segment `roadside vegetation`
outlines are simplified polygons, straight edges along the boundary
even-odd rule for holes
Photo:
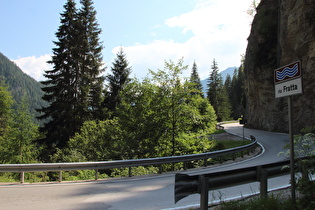
[[[77,5],[76,1],[68,0],[64,6],[64,10],[60,15],[60,25],[57,30],[52,56],[50,62],[52,69],[44,71],[45,80],[41,82],[43,94],[44,105],[36,109],[38,115],[35,120],[34,113],[30,111],[28,94],[22,94],[24,99],[17,102],[13,100],[6,78],[0,78],[0,164],[22,164],[35,163],[101,161],[135,159],[175,156],[208,152],[236,146],[226,142],[222,143],[208,138],[210,134],[216,132],[216,122],[226,120],[237,119],[244,110],[243,80],[244,82],[243,66],[235,70],[233,77],[228,76],[224,83],[220,74],[217,62],[213,59],[209,71],[208,89],[205,97],[198,73],[197,64],[193,64],[190,77],[185,78],[183,73],[189,69],[182,58],[175,62],[171,60],[165,61],[163,69],[151,70],[146,78],[131,78],[132,68],[122,47],[118,51],[110,69],[106,73],[101,54],[103,47],[102,42],[99,37],[102,31],[96,20],[96,11],[91,0],[81,0]],[[25,173],[25,179],[34,182],[38,180],[51,181],[56,179],[56,173],[51,172],[47,173]],[[65,172],[63,176],[65,180],[88,179],[94,175],[94,171]],[[125,169],[115,169],[99,171],[99,178],[114,177],[126,174]],[[157,168],[153,167],[133,168],[133,174],[157,173]],[[0,179],[4,181],[18,180],[19,174],[4,173]],[[183,164],[171,164],[163,166],[163,171],[183,169]],[[188,167],[197,167],[201,164],[197,161]],[[42,122],[39,127],[38,120]]]

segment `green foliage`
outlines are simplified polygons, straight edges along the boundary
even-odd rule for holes
[[[132,175],[135,176],[150,174],[157,174],[159,170],[158,169],[157,167],[151,166],[146,167],[140,166],[138,167],[132,167]],[[111,177],[128,177],[129,175],[129,168],[117,168],[112,170]]]
[[[33,119],[30,113],[26,101],[25,96],[21,103],[17,105],[17,109],[14,113],[11,109],[12,102],[11,96],[4,86],[0,86],[0,104],[2,105],[0,109],[1,110],[0,117],[1,122],[0,133],[0,159],[1,163],[29,163],[36,162],[38,155],[37,153],[39,149],[36,146],[34,142],[39,136],[38,130],[38,126],[33,123]]]
[[[20,180],[16,179],[12,173],[8,173],[6,172],[4,173],[0,173],[0,182],[5,182],[9,183],[12,182],[16,182]]]
[[[26,101],[27,101],[25,96],[21,102],[18,106],[17,111],[13,115],[14,122],[12,120],[11,130],[9,136],[8,134],[8,139],[10,139],[10,142],[7,142],[7,145],[10,146],[9,152],[11,161],[9,163],[30,163],[37,162],[38,154],[40,149],[36,147],[35,140],[39,139],[39,135],[38,125],[33,123],[33,119],[29,111],[28,105]]]
[[[95,180],[95,170],[77,170],[79,171],[75,171],[63,172],[62,176],[63,178],[63,180],[68,181],[87,180]],[[103,173],[104,174],[99,174],[98,177],[100,179],[104,179],[109,177],[108,175]],[[58,179],[57,175],[56,177],[56,181]]]
[[[194,133],[190,134],[186,133],[181,133],[181,134],[177,140],[177,144],[176,151],[175,155],[179,155],[196,154],[208,152],[213,151],[213,148],[215,148],[217,143],[216,141],[210,140],[206,136],[202,135],[199,134],[201,133]]]
[[[298,201],[298,205],[303,209],[315,209],[315,182],[312,177],[315,173],[315,169],[314,165],[311,160],[307,159],[296,161],[297,169],[298,172],[301,172],[301,175],[298,175],[297,182],[297,190],[302,194]],[[309,127],[302,129],[301,134],[294,136],[294,152],[295,158],[304,157],[315,157],[315,133],[306,133],[309,131],[314,131],[314,125],[313,127]],[[287,152],[282,152],[279,154],[288,157],[290,156],[289,144],[284,148],[288,148]]]
[[[74,137],[70,139],[69,143],[70,153],[70,158],[71,156],[75,162],[77,157],[82,157],[78,154],[80,154],[88,161],[97,161],[110,160],[121,159],[123,154],[124,148],[124,144],[121,133],[121,126],[116,119],[111,120],[99,121],[89,121],[85,122],[78,133]]]
[[[117,117],[111,120],[97,121],[87,121],[69,142],[69,150],[64,150],[59,154],[55,156],[54,160],[74,160],[77,158],[89,161],[117,159],[133,159],[197,153],[208,151],[213,145],[205,138],[200,137],[205,135],[215,129],[216,117],[214,110],[207,100],[198,95],[191,95],[185,85],[180,80],[179,74],[183,66],[181,61],[175,65],[173,62],[166,62],[166,71],[160,71],[154,74],[154,80],[145,79],[141,82],[134,80],[130,81],[123,89],[120,94],[120,102],[117,107],[116,113]]]

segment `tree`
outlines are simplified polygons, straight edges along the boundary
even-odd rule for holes
[[[38,149],[36,146],[35,142],[39,137],[39,131],[38,126],[33,121],[33,117],[29,111],[29,106],[27,102],[27,98],[24,96],[21,101],[18,105],[17,111],[13,115],[13,120],[11,128],[11,132],[8,139],[11,139],[10,145],[11,147],[10,151],[10,155],[11,163],[28,163],[37,162],[38,153]]]
[[[162,98],[161,104],[164,110],[162,112],[167,118],[165,121],[167,127],[168,127],[167,132],[171,140],[171,144],[172,151],[171,155],[175,155],[175,149],[176,139],[178,136],[182,127],[179,124],[183,122],[183,118],[180,117],[186,115],[183,114],[185,102],[188,93],[183,87],[180,76],[184,70],[186,70],[188,66],[183,64],[183,59],[180,59],[176,64],[172,61],[165,61],[165,65],[164,70],[159,70],[156,72],[150,71],[153,77],[153,81],[158,85],[158,97]],[[168,142],[169,138],[166,138]]]
[[[17,109],[14,113],[11,107],[13,106],[13,101],[10,92],[6,90],[8,87],[4,86],[4,83],[0,83],[0,152],[0,159],[1,163],[9,163],[13,164],[18,163],[27,163],[36,162],[37,156],[37,150],[34,142],[38,137],[38,126],[34,124],[33,119],[30,113],[26,98],[24,95],[21,102],[17,105]]]
[[[208,86],[207,97],[211,104],[214,108],[217,113],[218,105],[219,107],[218,100],[218,94],[220,87],[222,83],[222,77],[219,73],[219,70],[216,62],[214,58],[211,68],[213,70],[211,71],[209,79],[209,83],[206,85]]]
[[[97,26],[95,15],[96,13],[92,5],[92,0],[81,0],[83,7],[78,13],[75,2],[72,0],[68,0],[64,7],[65,11],[61,15],[61,24],[56,34],[58,40],[53,43],[57,46],[53,50],[52,60],[48,62],[53,65],[53,70],[46,70],[44,76],[48,79],[41,83],[45,86],[41,89],[46,93],[43,97],[45,101],[49,102],[49,106],[38,109],[42,114],[38,119],[50,119],[41,130],[47,135],[42,141],[47,147],[50,152],[54,152],[53,148],[61,148],[65,147],[70,138],[78,131],[84,122],[99,117],[101,110],[101,98],[103,78],[99,74],[105,69],[102,69],[101,55],[102,45],[100,44],[98,36],[101,31]]]
[[[219,90],[218,95],[218,102],[219,106],[218,106],[216,114],[218,117],[218,121],[225,121],[230,119],[231,113],[231,107],[229,99],[227,90],[223,84],[222,84]]]
[[[49,119],[42,129],[46,136],[42,143],[52,150],[55,147],[64,147],[71,136],[78,128],[77,121],[76,123],[74,114],[79,114],[77,108],[78,104],[79,84],[78,54],[78,49],[72,46],[76,46],[78,32],[77,11],[75,7],[75,2],[68,0],[64,7],[65,11],[61,15],[61,25],[56,34],[58,41],[55,41],[56,48],[53,48],[53,53],[52,60],[47,63],[54,65],[52,70],[47,70],[44,75],[48,80],[41,82],[44,86],[42,89],[45,94],[42,98],[49,103],[49,105],[38,110],[42,114],[38,119]]]
[[[123,139],[127,139],[123,147],[124,154],[122,155],[126,158],[141,158],[156,157],[160,155],[158,148],[160,148],[165,130],[165,121],[166,117],[163,112],[162,101],[157,95],[158,87],[150,82],[151,81],[147,78],[140,83],[136,78],[129,82],[121,92],[120,97],[121,101],[117,107],[117,117],[124,131],[124,135]]]
[[[79,64],[80,82],[76,84],[79,85],[81,96],[79,100],[84,106],[81,107],[81,111],[87,115],[80,120],[79,119],[79,124],[81,124],[86,120],[102,118],[102,110],[101,106],[103,99],[102,95],[103,89],[103,83],[105,78],[101,74],[106,70],[102,67],[103,65],[101,52],[103,48],[102,44],[100,40],[99,36],[102,30],[100,29],[96,19],[96,13],[92,0],[81,0],[82,7],[78,13],[79,33],[79,37],[78,37],[80,45],[75,45],[79,50],[80,59]]]
[[[214,58],[211,68],[212,72],[210,73],[210,77],[209,79],[207,97],[214,109],[219,121],[227,120],[230,116],[230,105],[228,97],[227,91],[223,83],[222,77],[220,73],[216,62]]]
[[[241,66],[237,69],[235,69],[232,80],[228,83],[226,79],[225,85],[228,91],[228,93],[232,109],[232,117],[233,119],[237,119],[242,115],[244,115],[245,107],[245,101],[244,82],[245,78],[243,65],[244,59],[241,60],[242,63]]]
[[[204,97],[203,90],[203,89],[198,72],[196,63],[194,62],[196,61],[194,61],[191,74],[189,82],[191,83],[191,94],[195,95],[198,94],[202,97]]]
[[[122,46],[119,51],[116,55],[117,57],[113,63],[113,67],[111,69],[112,74],[107,75],[106,79],[109,82],[106,97],[104,102],[104,106],[106,106],[110,111],[114,112],[117,106],[120,102],[121,101],[120,96],[121,91],[123,90],[126,85],[130,82],[130,80],[129,76],[131,72],[131,67],[129,67],[129,64],[127,60],[126,56],[123,51],[123,50]]]

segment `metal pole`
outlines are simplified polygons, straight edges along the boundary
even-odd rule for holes
[[[245,122],[243,125],[243,141],[245,141],[245,137],[244,130]]]
[[[292,96],[289,96],[288,99],[288,107],[289,127],[290,145],[290,164],[291,182],[291,196],[293,205],[295,206],[296,202],[296,196],[295,191],[296,187],[295,180],[295,168],[294,151],[294,147],[293,128],[293,124],[292,101]]]
[[[59,171],[59,180],[57,181],[62,182],[62,171]]]
[[[25,173],[24,172],[20,172],[20,183],[24,183],[24,177]]]
[[[200,200],[200,210],[207,210],[208,208],[208,202],[209,188],[208,190],[209,185],[208,182],[209,184],[208,178],[203,175],[199,175],[199,184]]]

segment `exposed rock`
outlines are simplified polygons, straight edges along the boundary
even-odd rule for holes
[[[287,98],[281,98],[275,99],[274,86],[274,69],[299,60],[301,60],[302,72],[303,94],[292,97],[293,101],[293,113],[294,129],[296,134],[302,128],[308,126],[315,125],[315,31],[315,0],[262,0],[257,9],[257,13],[253,21],[247,47],[244,66],[246,77],[245,85],[247,101],[247,117],[248,127],[274,131],[288,132],[288,121]]]

